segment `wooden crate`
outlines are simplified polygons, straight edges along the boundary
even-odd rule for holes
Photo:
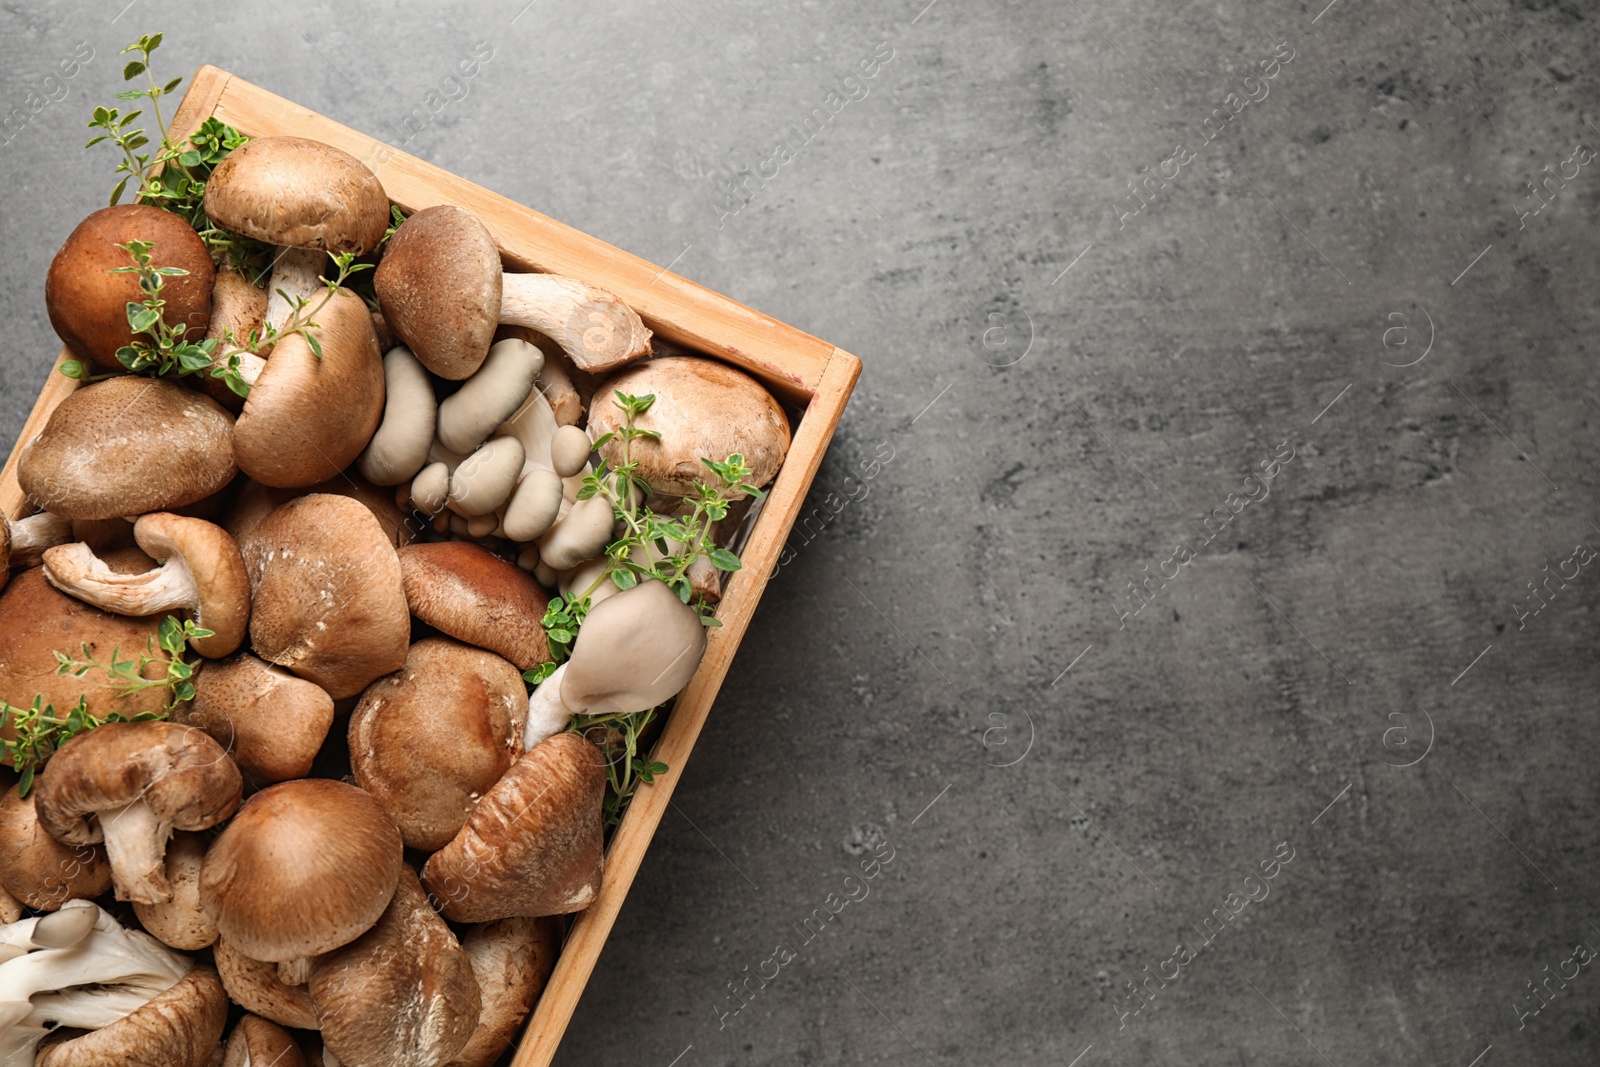
[[[251,136],[298,135],[333,144],[362,160],[381,181],[391,200],[409,211],[447,202],[471,210],[488,226],[509,268],[567,274],[611,291],[635,309],[656,335],[747,370],[791,407],[803,411],[786,460],[742,552],[743,568],[729,577],[703,662],[667,717],[653,755],[671,770],[639,790],[609,844],[599,898],[575,918],[552,976],[531,1017],[513,1061],[514,1067],[543,1067],[550,1063],[714,700],[860,373],[860,361],[850,354],[616,248],[224,72],[206,65],[195,74],[171,125],[174,135],[187,134],[212,115]],[[14,518],[29,512],[15,474],[20,444],[39,432],[55,406],[78,386],[74,380],[51,373],[0,475],[0,508]]]

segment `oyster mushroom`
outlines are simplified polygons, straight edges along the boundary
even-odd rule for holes
[[[439,405],[437,436],[444,447],[458,454],[469,454],[486,440],[494,429],[518,411],[532,392],[544,360],[538,348],[524,340],[508,339],[493,343],[479,369]]]
[[[578,631],[560,689],[561,703],[576,713],[589,714],[635,713],[655,707],[680,691],[695,673],[706,647],[705,627],[696,611],[682,602],[670,588],[656,579],[647,579],[631,588],[606,598],[590,610]]]
[[[384,357],[385,404],[382,421],[359,457],[358,464],[361,473],[376,486],[392,486],[411,480],[426,465],[429,446],[435,436],[438,411],[431,381],[426,370],[404,345],[391,348]]]

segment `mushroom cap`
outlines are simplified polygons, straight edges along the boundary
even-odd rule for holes
[[[289,501],[260,522],[244,541],[244,555],[253,590],[251,637],[256,654],[320,685],[333,699],[355,696],[375,678],[402,667],[409,642],[410,621],[397,553],[375,517],[365,506],[347,497],[315,493]]]
[[[262,484],[286,488],[307,487],[335,477],[358,458],[378,427],[384,409],[385,389],[383,362],[369,312],[362,300],[349,290],[340,290],[315,312],[315,332],[323,351],[319,358],[302,332],[279,339],[245,402],[234,429],[233,451],[240,470]],[[311,298],[315,308],[322,297]]]
[[[437,410],[437,438],[445,448],[458,454],[469,454],[490,437],[495,428],[517,413],[532,392],[545,358],[536,346],[522,339],[509,338],[493,343],[482,365],[457,391],[439,403]]]
[[[315,1010],[305,986],[291,986],[280,981],[277,964],[254,960],[242,953],[225,938],[220,938],[213,944],[213,956],[217,970],[230,999],[246,1010],[285,1027],[313,1030],[318,1026]]]
[[[243,788],[238,769],[219,745],[203,732],[168,721],[110,722],[74,736],[59,748],[40,773],[36,787],[36,809],[39,823],[52,837],[65,844],[94,844],[104,839],[99,813],[115,811],[141,801],[161,820],[175,829],[197,831],[216,825],[237,810]]]
[[[248,1014],[241,1018],[228,1038],[222,1067],[307,1067],[305,1056],[290,1033],[278,1024],[256,1015]]]
[[[73,354],[109,369],[125,370],[116,357],[117,350],[136,339],[128,324],[126,306],[144,301],[136,273],[109,273],[112,269],[135,265],[128,252],[116,246],[134,240],[150,242],[152,266],[185,269],[187,276],[166,276],[161,296],[166,302],[162,317],[170,325],[187,324],[186,340],[197,342],[204,338],[209,323],[215,267],[204,242],[180,216],[150,205],[126,204],[102,208],[90,214],[73,230],[50,264],[45,286],[46,305],[51,324]]]
[[[479,986],[482,1005],[479,1024],[466,1046],[450,1062],[448,1067],[490,1067],[515,1039],[551,973],[560,950],[559,921],[552,918],[515,917],[469,927],[460,939]]]
[[[598,895],[603,863],[603,804],[607,777],[605,758],[595,746],[576,733],[564,732],[547,738],[521,757],[477,804],[458,835],[427,861],[422,878],[446,917],[456,922],[486,922],[509,917],[563,914],[581,910]]]
[[[372,484],[355,470],[348,470],[327,481],[305,489],[285,489],[266,486],[247,478],[238,480],[240,490],[220,522],[243,548],[248,536],[264,518],[279,506],[298,496],[325,493],[349,497],[367,506],[396,547],[411,543],[421,526],[397,505],[392,494]]]
[[[348,733],[351,764],[357,783],[377,800],[395,821],[408,847],[431,852],[444,846],[459,831],[477,799],[494,785],[522,751],[522,728],[529,708],[520,670],[498,655],[445,638],[427,638],[412,645],[402,669],[369,685],[350,718]]]
[[[429,447],[434,437],[438,406],[428,372],[405,345],[391,347],[384,356],[385,406],[381,424],[359,457],[359,468],[362,474],[376,485],[390,486],[410,481],[426,463]]]
[[[165,860],[166,877],[174,898],[165,904],[132,903],[142,928],[170,947],[185,951],[197,951],[214,943],[218,936],[216,926],[205,913],[200,903],[199,880],[208,841],[203,834],[179,831],[167,845]]]
[[[233,653],[243,641],[249,616],[251,591],[243,560],[235,540],[221,527],[201,519],[161,512],[143,515],[134,523],[134,537],[140,548],[154,559],[165,563],[171,556],[179,556],[197,591],[199,601],[190,614],[196,625],[213,631],[213,637],[192,639],[191,645],[199,655],[214,659]]]
[[[684,604],[668,586],[655,579],[648,579],[593,606],[582,623],[568,661],[560,695],[562,703],[577,714],[637,713],[656,706],[682,690],[697,669],[707,644],[704,624],[695,610]]]
[[[195,966],[180,981],[119,1021],[64,1042],[39,1049],[34,1067],[207,1067],[215,1054],[226,1025],[229,1000],[215,970],[206,966]]]
[[[230,333],[235,344],[246,342],[251,332],[261,327],[267,307],[269,293],[230,265],[217,270],[211,294],[211,314],[205,337],[218,342],[212,367],[225,366],[231,346],[228,340]],[[231,412],[236,413],[242,408],[244,400],[220,378],[214,377],[207,371],[190,379],[205,393]]]
[[[528,574],[479,545],[468,542],[450,541],[410,544],[398,552],[409,612],[421,621],[458,640],[495,652],[524,671],[552,659],[541,621],[548,606],[547,594]]]
[[[307,986],[319,1018],[323,1042],[344,1063],[373,1067],[442,1067],[466,1044],[479,1022],[480,997],[470,960],[445,922],[434,912],[415,874],[403,868],[392,902],[376,925],[355,942],[312,960]]]
[[[0,594],[0,698],[17,707],[30,707],[36,695],[63,714],[75,705],[80,695],[85,697],[89,713],[101,718],[114,711],[129,716],[160,711],[164,705],[164,691],[155,687],[121,697],[102,683],[103,678],[59,675],[54,650],[81,658],[86,643],[93,658],[106,663],[115,648],[131,654],[145,650],[158,633],[159,618],[132,618],[106,613],[52,588],[39,567],[18,573]],[[129,553],[107,555],[106,562],[114,568],[125,566],[129,555],[142,561],[136,569],[145,570],[151,562],[135,549]],[[0,730],[0,740],[12,740],[16,736],[9,720]],[[158,678],[165,669],[153,663],[146,675]],[[9,759],[0,748],[0,764],[9,764]]]
[[[244,775],[259,782],[278,782],[307,776],[334,720],[334,700],[319,686],[244,652],[230,659],[205,663],[195,676],[195,697],[181,714],[183,722],[205,731],[228,751]]]
[[[274,785],[252,796],[209,847],[201,877],[201,896],[206,912],[216,921],[221,937],[251,959],[270,963],[302,959],[345,945],[370,929],[390,902],[402,864],[403,845],[400,834],[376,800],[358,788],[333,779],[303,779]]]
[[[390,203],[377,177],[354,156],[330,145],[298,136],[256,138],[235,149],[215,169],[206,183],[204,212],[221,226],[274,245],[366,254],[378,246],[390,222]]]
[[[34,796],[22,797],[5,782],[6,787],[0,794],[0,889],[35,911],[55,911],[72,899],[94,899],[111,889],[111,870],[103,848],[98,845],[65,846],[56,841],[38,825]]]
[[[437,205],[415,212],[396,230],[374,275],[374,287],[388,324],[427,369],[444,379],[459,380],[471,376],[485,360],[499,319],[502,288],[502,268],[498,251],[488,229],[470,211],[450,205]]]
[[[121,375],[85,386],[66,397],[53,411],[43,430],[24,446],[17,467],[18,481],[32,503],[67,519],[103,519],[177,508],[203,499],[222,489],[236,474],[233,452],[233,418],[211,399],[167,380]]]
[[[772,479],[785,458],[791,441],[788,421],[779,403],[750,375],[719,362],[699,357],[663,357],[636,364],[608,379],[597,391],[586,428],[595,440],[625,425],[625,415],[611,400],[616,389],[635,396],[655,395],[655,403],[634,421],[636,428],[659,431],[661,440],[637,439],[631,445],[631,458],[639,463],[639,474],[657,495],[690,496],[696,479],[711,481],[715,477],[701,462],[702,456],[721,463],[731,454],[740,453],[753,473],[748,481],[760,487]],[[614,466],[621,462],[621,440],[615,437],[598,450]]]

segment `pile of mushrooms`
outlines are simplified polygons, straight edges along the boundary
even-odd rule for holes
[[[617,452],[591,443],[620,424],[614,391],[657,398],[636,424],[661,436],[634,444],[653,510],[678,515],[706,458],[742,453],[758,486],[775,477],[791,440],[784,410],[749,374],[698,355],[652,355],[652,332],[621,299],[574,278],[505,270],[491,230],[459,206],[427,206],[389,231],[391,204],[377,176],[343,150],[297,137],[250,140],[214,169],[204,202],[212,224],[276,247],[270,277],[257,280],[220,265],[185,221],[156,207],[127,205],[98,210],[70,235],[48,270],[46,311],[69,350],[101,377],[71,393],[21,450],[16,474],[35,514],[0,517],[0,699],[13,708],[82,706],[98,723],[58,745],[27,785],[0,748],[0,1056],[6,1067],[140,1063],[489,1067],[513,1044],[554,965],[567,917],[594,902],[603,882],[608,750],[572,725],[574,716],[641,713],[669,702],[694,676],[708,643],[700,615],[663,582],[598,583],[620,524],[602,495],[579,499],[584,477]],[[130,341],[125,306],[141,299],[119,247],[149,241],[155,265],[177,267],[165,314],[237,361],[250,390],[242,404],[212,376],[148,378],[123,372],[114,353]],[[101,670],[58,670],[58,652],[88,664],[150,651],[166,617],[191,621],[192,696],[157,684],[111,687]],[[593,588],[592,605],[566,661],[531,692],[523,674],[555,661],[542,622],[551,598]],[[367,257],[376,308],[348,289],[324,296],[329,251]],[[705,563],[689,570],[695,592],[715,605],[722,574]],[[247,340],[265,322],[280,332],[271,348]],[[159,684],[166,660],[154,654],[142,677]],[[725,548],[737,517],[716,532]]]

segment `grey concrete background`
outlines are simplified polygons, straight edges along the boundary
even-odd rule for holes
[[[1215,3],[1001,2],[736,4],[725,0],[431,6],[155,3],[9,5],[0,19],[0,105],[15,107],[83,40],[95,58],[3,145],[0,423],[14,439],[56,348],[40,299],[48,257],[111,185],[111,151],[81,152],[87,110],[119,87],[117,49],[140,32],[165,29],[164,72],[212,62],[860,354],[866,368],[810,503],[832,520],[791,542],[566,1039],[560,1064],[1594,1064],[1600,1057],[1600,972],[1573,959],[1575,943],[1597,946],[1595,570],[1573,546],[1596,542],[1594,299],[1600,170],[1569,161],[1580,141],[1597,148],[1594,5],[1577,0]],[[881,43],[894,57],[743,206],[719,220],[720,182],[752,168]],[[1266,891],[1137,1014],[1128,984],[1170,967],[1175,943],[1250,884]],[[809,945],[796,928],[884,841],[895,858]],[[1284,41],[1295,55],[1209,146],[1195,129]],[[1181,141],[1195,154],[1136,216],[1128,181],[1159,170]],[[755,974],[783,942],[799,952],[737,1015],[728,984]],[[1176,567],[1179,575],[1126,620],[1128,583]],[[1241,502],[1282,441],[1295,451],[1258,503]],[[464,87],[443,80],[482,41],[494,55]],[[1243,882],[1283,841],[1294,857],[1271,882]],[[1579,568],[1536,616],[1529,583]],[[454,95],[426,125],[402,123],[436,91]],[[1215,507],[1230,521],[1208,545],[1200,522]],[[1526,184],[1556,171],[1540,214]]]

